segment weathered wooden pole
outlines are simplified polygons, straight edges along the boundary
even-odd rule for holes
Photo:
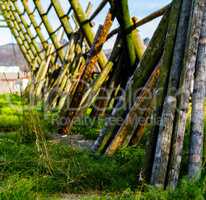
[[[83,32],[84,35],[90,47],[91,46],[92,46],[94,42],[95,36],[89,22],[88,23],[88,18],[85,13],[79,1],[80,0],[69,0],[71,6],[74,12],[80,27]],[[104,68],[107,62],[107,59],[103,51],[101,51],[98,56],[98,61],[102,69]]]
[[[170,76],[168,82],[168,89],[163,108],[163,110],[161,118],[161,124],[159,132],[159,135],[165,136],[166,138],[166,135],[171,135],[168,137],[171,137],[173,129],[174,117],[176,110],[176,101],[178,90],[178,86],[181,73],[182,65],[183,60],[184,56],[186,42],[188,26],[189,22],[189,17],[191,13],[191,6],[192,2],[191,1],[183,0],[181,11],[178,28],[177,31],[177,35],[175,43],[174,52],[171,69]],[[151,176],[152,166],[155,148],[156,148],[157,134],[155,129],[151,132],[153,133],[149,138],[149,144],[147,148],[147,155],[145,161],[145,178],[148,182]],[[153,123],[157,123],[156,121]],[[165,129],[163,128],[166,127]],[[171,147],[166,147],[169,148]]]
[[[118,77],[117,73],[118,74],[122,74],[121,73],[125,75],[125,79],[127,79],[126,73],[131,72],[129,75],[130,77],[132,72],[133,74],[134,68],[135,63],[136,64],[137,60],[141,60],[143,56],[144,52],[146,48],[142,39],[137,29],[133,30],[130,32],[125,32],[125,31],[130,24],[135,24],[137,20],[135,17],[131,19],[130,20],[130,16],[128,7],[128,3],[129,2],[126,1],[122,2],[122,11],[119,10],[119,3],[111,2],[110,3],[113,8],[113,12],[115,12],[116,7],[117,9],[116,13],[118,21],[121,25],[122,29],[121,35],[125,44],[125,54],[127,54],[123,56],[127,57],[129,51],[129,54],[134,53],[134,54],[130,56],[133,56],[133,66],[132,68],[131,61],[130,59],[126,65],[127,65],[127,69],[123,69],[124,67],[118,67],[116,74],[112,77]],[[101,90],[99,94],[99,100],[97,100],[95,104],[95,109],[93,109],[92,115],[96,115],[96,116],[100,114],[103,115],[105,114],[106,108],[105,106],[110,102],[111,98],[109,98],[109,96],[105,94],[105,91]],[[108,81],[109,87],[105,87],[112,94],[111,84],[109,82],[111,81],[113,85],[117,85],[118,88],[118,83],[118,81],[114,80],[112,82],[111,77]],[[125,87],[125,83],[124,85],[122,81],[122,84],[120,85],[119,86],[123,88]],[[100,108],[102,109],[98,110],[96,108]],[[130,67],[128,67],[128,66],[130,62]],[[126,70],[123,73],[122,70]],[[121,63],[122,66],[125,64]],[[125,15],[125,17],[121,16]]]
[[[79,78],[79,72],[81,72],[81,69],[84,67],[85,63],[85,59],[81,56],[82,57],[78,57],[74,63],[76,68],[75,69],[72,79],[73,80],[68,79],[64,89],[63,96],[60,100],[59,103],[58,107],[61,111],[64,107],[65,108],[66,101],[68,101],[68,97],[69,95],[73,96],[74,94],[75,89],[74,89],[76,86],[75,82],[78,82]]]
[[[77,110],[80,104],[84,94],[87,88],[87,84],[88,84],[92,77],[92,73],[94,72],[95,66],[101,53],[101,50],[104,43],[111,27],[113,22],[113,14],[111,10],[108,13],[103,26],[101,27],[97,33],[96,37],[92,46],[84,68],[80,74],[80,77],[78,85],[77,83],[76,91],[73,97],[69,96],[67,97],[72,99],[71,103],[67,109],[62,110],[61,116],[63,116],[68,119],[69,123],[59,128],[59,132],[62,133],[68,133],[73,124],[73,119],[76,115],[76,111],[73,109]]]
[[[123,68],[124,64],[122,61],[124,52],[124,48],[122,47],[121,51],[122,51],[114,64],[114,66],[110,76],[109,77],[102,86],[94,104],[93,107],[91,114],[92,117],[103,117],[107,114],[106,113],[108,110],[110,102],[117,96],[121,86],[122,80],[119,78]]]
[[[154,93],[152,95],[152,91],[155,87],[159,78],[160,72],[160,68],[161,67],[157,66],[145,86],[142,90],[138,97],[136,101],[130,110],[120,128],[112,141],[106,150],[106,154],[111,156],[112,155],[119,149],[124,142],[128,134],[130,134],[134,132],[140,123],[139,119],[143,116],[144,112],[144,107],[149,107],[152,101],[152,100]]]
[[[54,49],[53,45],[48,45],[47,57],[45,59],[47,60],[44,60],[40,66],[38,71],[35,77],[36,82],[33,84],[37,84],[36,85],[34,89],[34,91],[31,91],[37,99],[40,99],[42,94],[42,90],[44,86],[44,84],[46,80],[46,76],[48,72],[49,66],[51,62],[51,57],[52,59],[51,51],[52,53]]]
[[[200,178],[202,169],[203,146],[204,136],[204,107],[206,92],[205,94],[206,88],[206,64],[205,60],[206,56],[206,25],[205,27],[206,21],[206,6],[204,9],[204,13],[202,27],[199,44],[196,66],[195,72],[194,87],[192,98],[192,111],[191,124],[190,143],[189,164],[188,173],[189,177],[197,180]]]
[[[31,50],[29,46],[29,44],[27,40],[26,39],[26,38],[23,33],[20,29],[19,26],[13,17],[10,12],[6,12],[9,10],[5,11],[5,15],[7,15],[7,20],[8,18],[13,25],[14,29],[17,33],[24,44],[25,47],[28,52],[28,53],[33,61],[35,58],[34,54]]]
[[[81,53],[82,53],[81,43],[80,45],[79,37],[77,33],[75,33],[70,35],[70,39],[67,50],[65,58],[66,64],[64,68],[61,72],[57,78],[54,82],[52,86],[52,87],[54,91],[50,92],[53,94],[48,96],[48,101],[52,108],[53,106],[57,104],[57,100],[63,93],[64,88],[66,87],[65,85],[66,83],[64,82],[69,82],[70,79],[72,79],[74,70],[78,67],[77,65],[77,61],[82,57]]]
[[[136,29],[131,32],[132,36],[132,40],[134,47],[136,55],[139,60],[141,60],[144,54],[146,47],[143,40],[142,39],[138,30]],[[133,17],[132,19],[132,23],[135,24],[138,20],[137,18]]]
[[[154,102],[156,101],[151,101],[150,105],[146,108],[145,107],[143,108],[145,111],[143,114],[139,124],[134,132],[134,134],[133,135],[129,135],[124,142],[123,147],[124,149],[125,145],[127,148],[128,144],[130,146],[138,146],[140,143],[145,134],[146,130],[150,130],[149,128],[151,127],[152,113],[154,110]]]
[[[107,64],[106,65],[97,79],[84,96],[81,101],[80,106],[81,110],[77,112],[79,112],[78,116],[82,116],[81,115],[87,108],[91,106],[99,91],[103,84],[108,78],[108,76],[111,72],[114,66],[115,62],[115,61],[120,53],[120,52],[122,48],[122,40],[118,37],[114,45],[114,47],[110,57]]]
[[[164,42],[166,37],[168,22],[168,12],[163,18],[161,21],[159,26],[155,32],[148,47],[145,52],[143,57],[134,73],[134,74],[128,84],[128,86],[126,90],[126,94],[124,96],[113,111],[111,118],[108,119],[105,125],[105,128],[101,130],[100,134],[98,138],[94,144],[92,148],[94,151],[103,152],[108,144],[111,138],[114,133],[116,126],[115,124],[111,122],[113,118],[124,118],[125,113],[125,109],[121,109],[121,105],[126,104],[126,108],[127,110],[130,106],[130,96],[131,94],[135,94],[135,91],[137,91],[142,88],[147,81],[149,76],[150,76],[158,62],[162,54],[164,46]]]
[[[176,38],[180,39],[176,36],[176,32],[178,26],[183,26],[179,22],[179,18],[181,11],[181,9],[182,2],[178,0],[178,1],[174,0],[172,4],[171,14],[169,26],[167,39],[165,49],[165,58],[163,54],[163,63],[165,64],[165,68],[160,76],[161,84],[160,82],[161,88],[159,88],[161,97],[157,104],[159,112],[156,116],[160,116],[161,120],[159,125],[156,125],[158,130],[158,134],[157,139],[156,148],[151,178],[151,183],[157,186],[164,187],[166,182],[167,170],[169,159],[171,142],[172,134],[172,129],[169,125],[174,122],[174,113],[173,115],[170,113],[175,112],[176,108],[176,102],[174,97],[170,96],[171,95],[175,96],[174,91],[177,91],[173,87],[177,86],[179,82],[179,78],[181,73],[181,61],[182,60],[178,61],[179,66],[173,65],[172,61],[177,62],[175,53],[174,49],[176,48],[175,44],[179,48],[181,40],[176,42]],[[165,91],[168,92],[168,96],[165,99]],[[180,48],[183,50],[182,55],[184,51],[184,46]],[[183,54],[181,58],[178,52],[178,57],[181,59],[183,56]],[[165,82],[169,79],[169,85]],[[171,84],[173,84],[171,89]]]
[[[190,16],[188,36],[187,44],[185,54],[184,56],[183,67],[179,86],[180,94],[178,97],[178,105],[177,109],[173,135],[173,142],[172,146],[171,159],[169,168],[168,179],[168,186],[174,187],[177,185],[180,171],[180,166],[182,158],[182,153],[184,136],[186,124],[187,114],[189,104],[189,100],[191,93],[191,86],[193,79],[194,74],[197,55],[201,30],[202,26],[203,13],[205,8],[205,0],[193,0],[192,14]]]

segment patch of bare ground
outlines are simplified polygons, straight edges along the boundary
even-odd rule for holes
[[[70,145],[70,146],[82,149],[90,149],[90,148],[94,141],[93,140],[89,140],[85,139],[83,135],[61,135],[57,134],[59,135],[55,135],[53,139],[49,142],[56,143],[62,143]]]
[[[90,193],[86,194],[62,194],[61,196],[61,200],[87,200],[92,199],[96,197],[100,196],[100,194]]]

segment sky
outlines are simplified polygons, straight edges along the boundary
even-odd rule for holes
[[[129,2],[130,12],[131,16],[135,16],[139,19],[140,19],[155,11],[168,4],[171,0],[128,0]],[[160,19],[156,19],[149,23],[141,27],[140,27],[139,31],[143,39],[147,37],[151,38],[158,24]],[[0,45],[3,45],[9,43],[13,43],[16,41],[15,40],[12,36],[9,29],[2,29],[1,27],[0,32]],[[109,7],[107,6],[106,6],[95,20],[95,24],[94,31],[96,31],[98,27],[99,24],[102,24],[107,12]],[[49,19],[51,19],[54,29],[58,27],[59,23],[55,16],[55,13],[52,9],[49,15]],[[68,0],[59,0],[61,4],[66,12],[69,8]],[[93,11],[97,7],[101,0],[90,0],[91,3],[92,1],[93,7]],[[112,39],[105,44],[105,48],[112,48],[112,44],[115,38]],[[85,10],[86,6],[87,7],[89,0],[80,0],[81,3]],[[44,6],[45,10],[48,8],[48,4],[49,0],[42,0],[43,8]],[[32,11],[33,5],[32,0],[30,0],[30,7]],[[117,24],[116,20],[112,28],[114,28],[118,26],[118,22]],[[46,39],[48,36],[45,30],[44,32]],[[37,19],[38,17],[38,13],[36,13]],[[43,26],[41,30],[44,30]]]

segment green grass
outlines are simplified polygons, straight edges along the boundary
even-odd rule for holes
[[[1,95],[0,98],[0,132],[14,131],[15,130],[19,128],[21,123],[22,109],[22,102],[20,101],[20,97],[16,95]]]
[[[46,167],[39,156],[35,144],[19,144],[17,141],[18,134],[13,134],[8,136],[6,135],[0,137],[0,160],[1,162],[0,177],[3,182],[11,176],[19,174],[23,177],[34,177],[38,182],[37,186],[39,191],[44,192],[80,192],[93,190],[101,190],[116,191],[123,190],[128,187],[135,185],[137,172],[140,168],[144,153],[141,149],[133,149],[130,156],[125,156],[125,152],[121,152],[121,151],[112,158],[109,158],[102,156],[95,155],[89,151],[87,152],[72,148],[67,145],[61,144],[56,144],[48,143],[48,149],[54,170],[54,174],[50,175]]]
[[[104,125],[104,119],[93,119],[88,116],[84,116],[86,117],[82,117],[80,120],[76,121],[76,122],[72,129],[72,134],[78,134],[82,135],[87,139],[95,140],[98,136],[99,133],[101,129]]]
[[[45,118],[42,113],[41,106],[34,108],[34,114],[30,116],[32,118],[24,118],[32,113],[26,104],[25,106],[18,96],[4,95],[0,97],[0,130],[4,133],[0,133],[0,200],[8,200],[59,199],[61,194],[66,193],[79,193],[87,194],[85,198],[82,194],[82,200],[165,200],[181,199],[190,200],[201,200],[206,198],[206,178],[204,170],[202,178],[199,182],[188,181],[184,177],[178,187],[175,191],[158,189],[144,184],[137,186],[137,176],[143,166],[145,137],[142,144],[138,147],[131,147],[122,149],[116,153],[113,157],[108,157],[97,155],[89,151],[74,148],[62,143],[57,143],[52,140],[45,140],[51,167],[49,171],[48,163],[41,148],[43,142],[36,140],[35,132],[32,127],[31,122],[35,124],[40,120],[40,124],[38,128],[43,130],[43,137],[50,139],[48,132],[52,134],[50,129],[55,132],[53,120],[57,113],[48,113]],[[95,121],[86,121],[85,126],[81,121],[76,123],[75,127],[72,130],[74,134],[82,134],[88,139],[95,139],[99,130],[103,124],[103,120],[99,123]],[[184,147],[182,169],[181,178],[186,174],[187,166],[189,135],[189,124],[188,122]],[[98,195],[93,195],[89,196],[90,193],[98,193]],[[90,120],[88,117],[82,120]]]
[[[141,165],[144,155],[144,151],[141,149],[131,148],[120,151],[112,158],[97,155],[77,149],[75,149],[63,144],[58,144],[48,143],[49,154],[52,161],[53,170],[53,174],[49,174],[47,167],[37,151],[35,144],[19,144],[17,138],[19,133],[12,133],[14,134],[5,135],[0,137],[0,199],[4,200],[15,199],[28,199],[34,199],[36,198],[43,199],[47,196],[52,196],[56,194],[67,193],[88,193],[92,191],[97,191],[103,193],[101,196],[86,198],[88,199],[116,200],[157,199],[157,200],[161,199],[165,200],[170,199],[198,199],[196,200],[203,199],[203,196],[206,195],[206,180],[202,179],[199,183],[193,182],[183,181],[175,192],[159,190],[149,186],[144,186],[144,192],[140,192],[136,185],[137,181],[137,175],[142,165]]]

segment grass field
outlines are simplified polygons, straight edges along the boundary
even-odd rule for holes
[[[188,200],[192,199],[202,200],[206,199],[206,182],[205,169],[203,172],[201,180],[197,182],[189,181],[184,177],[186,173],[187,154],[185,153],[183,157],[182,172],[182,179],[176,191],[168,189],[164,191],[145,184],[144,182],[137,185],[138,175],[141,170],[145,153],[144,146],[144,142],[138,147],[131,147],[123,149],[110,158],[92,153],[88,150],[75,147],[63,142],[54,139],[55,129],[53,121],[51,120],[56,113],[47,113],[46,118],[42,112],[41,105],[31,109],[20,97],[14,95],[1,95],[0,98],[0,200],[10,200],[57,199],[66,199],[70,200],[74,199],[91,200],[135,200],[139,199],[152,200],[182,199]],[[83,127],[77,124],[73,130],[73,134],[83,134],[85,139],[95,139],[99,130],[103,124],[101,124],[90,127]],[[189,140],[189,127],[187,127],[185,149],[187,148]]]

